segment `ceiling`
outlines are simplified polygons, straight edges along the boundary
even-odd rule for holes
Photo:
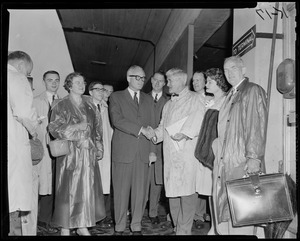
[[[178,24],[178,16],[182,16],[180,11],[187,11],[183,13],[187,15],[189,10],[171,9],[62,9],[57,11],[63,29],[70,54],[74,70],[84,74],[88,82],[96,81],[100,81],[106,84],[112,84],[116,90],[127,88],[127,83],[125,79],[127,69],[134,64],[140,65],[144,68],[149,62],[153,54],[154,50],[163,39],[170,35],[167,31],[171,25],[177,24],[174,28],[175,30]],[[232,36],[231,32],[232,26],[230,9],[202,9],[192,23],[194,26],[194,70],[204,70],[211,67],[221,67],[222,63],[230,48],[232,41],[229,36]],[[172,48],[172,44],[166,44],[166,48]],[[155,49],[156,56],[162,51]],[[160,67],[157,62],[156,71]]]

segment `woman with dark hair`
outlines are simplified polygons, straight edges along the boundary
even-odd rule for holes
[[[214,148],[212,145],[213,141],[217,136],[217,129],[218,113],[220,108],[225,100],[226,94],[230,87],[229,83],[226,80],[221,69],[215,68],[209,68],[205,73],[206,77],[206,92],[213,94],[212,99],[206,100],[205,104],[206,110],[202,123],[197,143],[195,150],[195,156],[203,166],[203,174],[202,172],[203,180],[199,183],[206,187],[209,202],[211,217],[211,228],[208,234],[209,235],[215,234],[214,228],[215,226],[214,221],[214,217],[212,207],[212,202],[211,198],[212,194],[212,171],[214,159]]]
[[[226,80],[225,78],[222,70],[218,68],[209,68],[205,73],[207,77],[206,82],[206,91],[214,95],[214,97],[210,100],[206,102],[206,107],[211,109],[215,109],[219,110],[224,101],[226,94],[231,86],[230,85]]]
[[[105,218],[105,211],[104,200],[98,162],[103,157],[102,125],[101,118],[96,118],[95,106],[93,105],[89,96],[83,96],[86,86],[85,78],[79,73],[75,72],[68,75],[64,83],[64,87],[70,94],[62,99],[53,106],[49,126],[49,130],[53,137],[60,139],[64,139],[69,141],[70,153],[57,158],[56,180],[55,203],[53,218],[53,223],[61,228],[61,235],[70,235],[70,229],[76,228],[77,235],[90,235],[87,228],[95,225],[96,222]]]

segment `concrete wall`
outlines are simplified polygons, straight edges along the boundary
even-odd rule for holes
[[[42,78],[44,72],[48,70],[55,70],[60,73],[61,81],[60,87],[57,93],[62,97],[68,94],[62,86],[65,78],[68,74],[74,71],[62,28],[56,12],[55,10],[9,10],[10,15],[9,20],[9,38],[8,49],[9,51],[20,50],[29,54],[33,60],[34,66],[31,74],[33,78],[34,96],[45,90]]]

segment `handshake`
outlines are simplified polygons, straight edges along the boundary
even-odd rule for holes
[[[149,140],[150,140],[154,137],[156,136],[154,131],[152,127],[148,126],[147,128],[143,127],[142,126],[141,133]]]

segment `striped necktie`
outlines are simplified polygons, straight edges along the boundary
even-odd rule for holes
[[[137,96],[137,92],[134,92],[134,101],[138,107],[138,105],[139,105]]]

